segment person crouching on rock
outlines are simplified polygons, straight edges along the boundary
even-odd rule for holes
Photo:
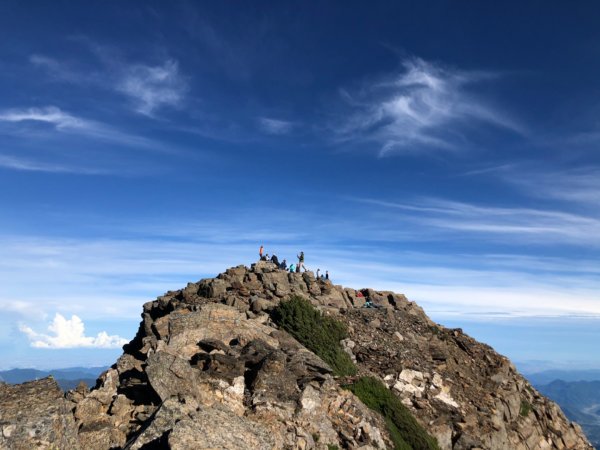
[[[287,269],[287,263],[285,258],[281,263],[280,265],[280,269],[285,270]]]
[[[289,268],[290,273],[294,273],[295,271],[295,264],[292,263]]]
[[[280,264],[278,258],[274,253],[271,258],[271,262],[275,264],[279,267]]]

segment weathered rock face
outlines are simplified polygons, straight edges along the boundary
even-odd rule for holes
[[[75,422],[71,413],[70,407],[58,385],[52,378],[45,378],[37,381],[29,382],[18,385],[9,385],[0,383],[0,449],[30,450],[39,448],[80,449]]]
[[[347,324],[350,336],[341,343],[359,367],[359,375],[379,376],[446,450],[487,449],[493,450],[592,449],[577,425],[570,424],[557,406],[536,392],[507,359],[458,331],[446,329],[432,322],[418,306],[403,295],[366,289],[360,292],[315,279],[311,272],[289,274],[264,261],[249,269],[238,265],[215,278],[189,284],[183,290],[170,292],[145,305],[140,328],[115,365],[102,375],[91,392],[82,386],[66,395],[69,409],[54,387],[39,387],[53,392],[53,410],[40,408],[31,417],[28,412],[21,418],[0,408],[1,448],[21,448],[11,436],[28,434],[28,423],[45,420],[49,424],[39,434],[59,448],[90,449],[240,449],[327,449],[329,445],[357,449],[389,448],[390,444],[384,422],[347,390],[341,389],[324,362],[271,322],[268,312],[286,297],[296,294],[309,298],[314,305]],[[10,396],[6,386],[0,386],[0,407]],[[379,307],[374,309],[362,308],[366,299]],[[51,421],[62,410],[62,422]]]
[[[284,332],[275,328],[265,310],[277,304],[276,289],[301,292],[284,272],[248,271],[244,268],[235,268],[216,279],[188,285],[184,290],[170,293],[144,306],[143,321],[135,339],[125,347],[125,352],[113,367],[103,374],[96,388],[88,393],[69,393],[68,398],[72,401],[82,446],[88,449],[124,448],[133,450],[151,448],[197,449],[206,448],[236,449],[243,448],[270,449],[326,449],[328,444],[346,448],[386,448],[387,437],[382,419],[368,409],[352,394],[337,385],[327,364]],[[304,280],[294,274],[292,280]]]
[[[517,371],[509,360],[464,334],[460,329],[447,329],[437,325],[433,326],[427,318],[420,314],[412,314],[408,311],[386,309],[355,309],[342,312],[341,317],[348,325],[353,346],[352,350],[360,366],[365,370],[377,373],[437,440],[443,450],[490,449],[522,450],[545,449],[591,449],[579,426],[568,421],[558,406],[538,393]]]

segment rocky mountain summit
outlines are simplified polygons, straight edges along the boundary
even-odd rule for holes
[[[214,278],[201,280],[177,291],[171,291],[144,305],[140,328],[115,364],[101,375],[93,389],[81,385],[63,397],[51,378],[16,386],[0,385],[0,448],[119,449],[363,449],[394,448],[388,420],[367,406],[346,387],[362,377],[373,377],[385,384],[444,450],[499,450],[592,449],[578,425],[569,422],[556,404],[539,394],[516,370],[510,361],[457,329],[447,329],[432,322],[419,306],[401,294],[366,289],[358,291],[316,279],[312,273],[287,273],[266,262],[231,268]],[[356,373],[338,377],[333,368],[277,324],[271,313],[280,303],[293,296],[305,297],[326,316],[343,323],[348,335],[340,343],[356,366]],[[378,307],[363,308],[367,299]]]

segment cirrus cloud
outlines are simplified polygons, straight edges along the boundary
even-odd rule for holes
[[[163,65],[155,66],[150,66],[142,64],[133,65],[126,68],[116,86],[118,91],[130,97],[133,101],[137,112],[151,117],[155,111],[163,106],[176,107],[180,105],[187,90],[187,84],[179,72],[179,66],[176,60],[168,60]]]
[[[383,82],[373,83],[355,94],[345,90],[341,92],[351,110],[349,117],[337,130],[341,139],[375,141],[380,145],[379,156],[383,156],[393,152],[403,152],[425,148],[435,148],[445,150],[456,150],[467,141],[464,131],[473,121],[520,134],[525,134],[523,128],[513,120],[493,107],[488,102],[472,93],[468,88],[477,83],[494,78],[490,73],[461,71],[443,67],[417,58],[413,58],[403,61],[403,72]]]
[[[291,122],[278,119],[263,117],[259,118],[259,123],[261,130],[268,134],[277,135],[281,135],[289,133],[293,129],[293,125]]]

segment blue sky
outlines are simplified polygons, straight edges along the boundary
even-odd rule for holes
[[[336,284],[393,289],[420,303],[437,323],[460,327],[517,361],[538,361],[548,366],[600,367],[600,354],[590,343],[600,339],[600,210],[600,84],[600,7],[591,3],[535,2],[528,3],[384,2],[270,3],[198,2],[29,2],[5,1],[0,4],[0,303],[0,368],[33,366],[43,368],[113,363],[123,341],[133,338],[144,301],[237,264],[254,262],[259,244],[287,259],[304,249],[309,269],[329,269]]]

